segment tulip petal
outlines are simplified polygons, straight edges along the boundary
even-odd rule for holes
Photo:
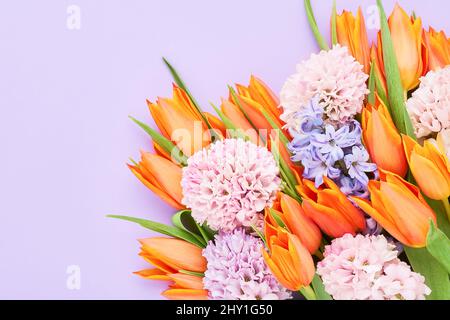
[[[165,272],[159,269],[155,268],[156,269],[146,269],[134,272],[133,273],[142,277],[143,278],[153,280],[163,280],[167,281],[170,280],[170,279]]]
[[[190,289],[169,289],[162,292],[163,296],[169,299],[174,300],[208,300],[208,291],[206,290]]]
[[[167,275],[168,278],[172,280],[181,288],[192,289],[196,289],[200,290],[203,289],[203,278],[198,276],[191,275],[179,273],[174,273],[176,274],[171,274]]]
[[[316,203],[308,199],[304,199],[303,204],[303,208],[306,214],[319,226],[322,231],[330,236],[337,238],[342,236],[347,233],[355,235],[355,231],[353,225],[348,222],[344,217],[335,210],[331,208],[326,207]]]
[[[204,272],[206,269],[206,260],[202,255],[202,249],[190,243],[179,239],[159,237],[149,238],[140,240],[144,250],[148,252],[152,256],[162,261],[176,270],[180,270],[180,269],[197,272]]]
[[[450,187],[448,181],[444,175],[439,170],[434,164],[433,162],[415,153],[412,153],[410,161],[410,166],[416,180],[420,188],[426,195],[432,199],[439,200],[447,199],[450,195]]]
[[[367,200],[356,197],[351,197],[351,199],[357,203],[359,207],[376,221],[387,231],[394,237],[399,241],[405,244],[410,245],[410,243],[406,237],[400,232],[396,225],[392,222],[380,212],[374,209]]]
[[[281,196],[281,205],[283,212],[283,216],[285,217],[286,223],[290,231],[297,236],[300,240],[308,249],[310,253],[316,252],[320,245],[322,237],[320,230],[317,226],[305,213],[299,202],[287,195],[282,193]]]
[[[263,257],[267,265],[271,271],[278,281],[279,282],[286,288],[293,291],[298,290],[297,287],[293,286],[290,281],[286,278],[282,271],[274,261],[268,254],[264,249],[261,249],[263,254]]]

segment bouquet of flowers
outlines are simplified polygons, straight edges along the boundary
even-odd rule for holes
[[[153,267],[135,273],[146,279],[168,281],[168,288],[161,295],[171,299],[290,299],[301,295],[306,299],[407,300],[430,299],[450,299],[450,208],[448,199],[450,192],[450,42],[443,31],[425,30],[419,17],[408,15],[398,4],[388,19],[379,0],[380,29],[376,42],[370,45],[361,9],[355,14],[345,11],[338,15],[334,5],[331,17],[331,47],[320,33],[309,0],[305,0],[305,12],[321,50],[298,64],[295,73],[287,79],[278,98],[262,80],[252,75],[248,85],[229,86],[229,97],[222,99],[220,106],[212,105],[218,116],[203,111],[191,94],[175,69],[164,59],[174,78],[173,97],[148,101],[148,107],[158,130],[132,118],[153,140],[153,152],[142,152],[140,161],[130,160],[129,169],[147,187],[176,210],[170,226],[141,218],[113,215],[109,217],[130,221],[164,235],[140,240],[142,257]]]

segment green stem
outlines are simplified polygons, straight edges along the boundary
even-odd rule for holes
[[[315,38],[319,46],[322,50],[328,50],[330,49],[327,43],[321,34],[314,16],[313,10],[312,9],[310,0],[304,0],[305,11],[306,11],[308,21]]]
[[[442,201],[442,202],[444,206],[447,216],[447,217],[449,220],[450,222],[450,205],[448,200],[447,198],[443,200]]]
[[[313,289],[312,289],[310,285],[303,287],[299,290],[302,295],[308,300],[317,300],[316,294],[315,293]]]

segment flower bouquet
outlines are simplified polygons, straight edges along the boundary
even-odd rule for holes
[[[331,15],[331,45],[321,36],[309,0],[305,0],[305,10],[314,35],[322,51],[297,64],[295,73],[287,79],[278,98],[262,80],[252,75],[248,85],[229,86],[229,96],[222,99],[219,106],[211,105],[217,115],[203,111],[171,64],[164,60],[174,78],[173,97],[148,101],[148,108],[159,131],[132,117],[153,139],[153,152],[142,152],[140,161],[131,160],[128,168],[144,185],[175,209],[171,226],[146,219],[115,215],[111,217],[133,222],[164,235],[140,240],[142,257],[153,267],[135,273],[146,279],[168,281],[168,288],[161,294],[170,299],[288,299],[302,297],[309,300],[320,299],[391,300],[450,299],[450,208],[448,200],[450,192],[450,42],[443,31],[425,30],[419,17],[408,15],[398,4],[388,19],[379,0],[380,29],[376,41],[370,46],[362,12],[337,14],[335,5]]]

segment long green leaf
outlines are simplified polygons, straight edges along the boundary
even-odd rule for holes
[[[370,66],[370,71],[368,83],[368,87],[369,91],[368,100],[369,104],[374,105],[375,103],[375,92],[376,88],[375,77],[374,62],[373,60]]]
[[[419,273],[425,277],[425,281],[432,291],[430,295],[426,297],[429,300],[450,300],[450,283],[448,274],[445,268],[428,252],[426,248],[413,248],[405,246],[404,249],[409,261],[412,266],[414,271]]]
[[[201,242],[205,247],[207,243],[200,232],[198,224],[195,221],[192,217],[191,214],[190,210],[183,210],[176,212],[172,217],[172,222],[174,226],[185,231],[190,233],[193,236],[200,242]]]
[[[319,275],[316,274],[313,279],[312,281],[312,285],[316,294],[318,300],[333,300],[331,296],[327,293],[325,289],[322,281]]]
[[[336,19],[337,21],[336,5],[336,1],[334,0],[333,1],[332,15],[331,22],[331,28],[332,44],[334,45],[338,43],[337,32],[337,24]]]
[[[435,259],[441,263],[441,264],[447,271],[450,275],[450,241],[448,237],[440,230],[436,227],[434,223],[430,220],[430,226],[429,231],[427,235],[427,245],[426,247],[428,251]]]
[[[167,225],[152,221],[128,216],[118,215],[107,215],[107,217],[128,221],[136,223],[143,227],[159,233],[184,240],[193,244],[201,248],[207,247],[206,245],[198,240],[198,239],[188,232],[173,226],[167,226]]]
[[[440,230],[444,232],[446,236],[450,238],[450,223],[447,217],[447,215],[444,207],[441,201],[431,199],[425,196],[424,197],[429,205],[433,210],[436,214],[437,224]]]
[[[304,5],[307,16],[308,21],[314,36],[319,46],[322,50],[329,50],[329,47],[323,36],[322,36],[320,32],[312,9],[310,0],[304,0]]]
[[[383,51],[383,58],[389,95],[388,94],[389,102],[389,109],[394,122],[398,130],[402,133],[416,139],[411,121],[407,112],[405,105],[405,92],[402,85],[400,73],[396,56],[389,28],[385,12],[381,2],[381,0],[377,0],[380,15],[382,47]]]
[[[376,87],[376,91],[380,99],[381,99],[385,106],[387,106],[389,111],[389,102],[385,92],[381,81],[376,72],[375,72],[374,76]]]
[[[144,123],[138,120],[131,116],[129,116],[131,120],[140,126],[153,140],[155,142],[169,154],[179,163],[184,166],[188,165],[187,164],[187,158],[180,149],[169,140],[165,137]]]

